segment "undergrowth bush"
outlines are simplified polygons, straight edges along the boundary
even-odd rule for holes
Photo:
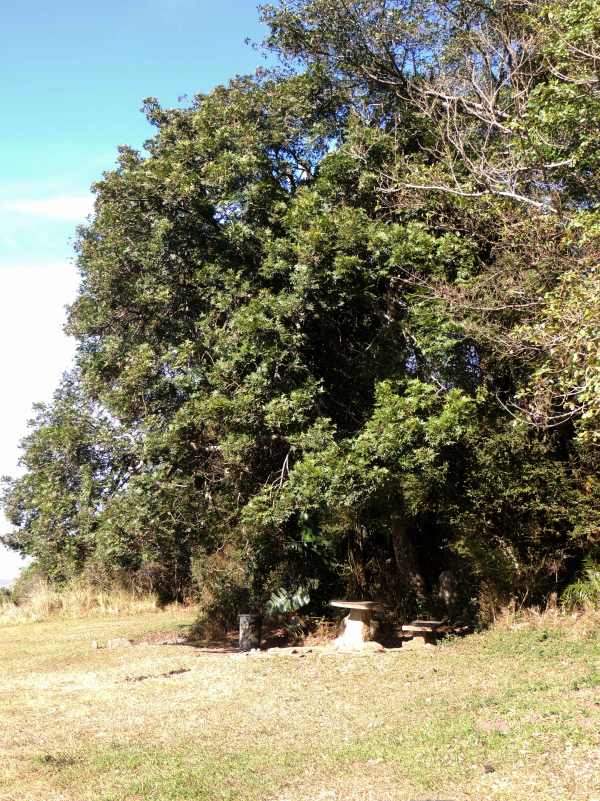
[[[600,564],[588,558],[584,561],[582,571],[577,580],[567,586],[561,597],[561,603],[566,609],[583,608],[589,607],[600,608]]]
[[[591,637],[597,637],[600,630],[600,608],[587,607],[587,608],[569,612],[564,607],[554,606],[544,609],[534,607],[519,609],[513,607],[503,609],[496,618],[493,628],[515,631],[523,629],[548,630],[561,630],[568,639],[575,640]]]
[[[237,626],[237,617],[240,612],[251,611],[248,607],[248,581],[244,563],[240,560],[238,555],[226,548],[212,554],[202,554],[192,561],[192,574],[197,591],[198,615],[191,632],[192,637],[199,639],[220,639],[230,628]]]

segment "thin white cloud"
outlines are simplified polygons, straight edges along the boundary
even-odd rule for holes
[[[92,213],[94,198],[90,195],[58,195],[41,199],[27,199],[27,198],[4,201],[0,204],[0,209],[6,211],[40,218],[75,222],[84,220],[88,214]]]

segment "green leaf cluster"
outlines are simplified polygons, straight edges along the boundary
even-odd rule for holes
[[[165,109],[151,97],[144,107],[155,132],[142,153],[121,147],[117,167],[97,181],[94,218],[78,232],[77,253],[82,288],[69,313],[68,331],[78,339],[77,362],[49,406],[38,407],[23,445],[23,474],[5,483],[4,505],[13,529],[3,541],[34,558],[57,583],[84,573],[107,580],[131,577],[168,598],[198,597],[227,623],[239,612],[270,603],[277,607],[321,606],[335,593],[385,598],[400,608],[435,612],[438,574],[449,569],[459,575],[464,611],[518,594],[537,602],[566,583],[582,558],[600,545],[596,441],[598,416],[596,142],[597,91],[591,71],[573,84],[580,59],[589,67],[588,39],[596,47],[595,7],[586,0],[517,17],[526,34],[539,36],[539,74],[526,99],[526,130],[515,127],[509,155],[538,167],[541,159],[568,160],[573,172],[543,190],[559,193],[566,217],[535,214],[505,198],[474,198],[389,188],[412,164],[440,174],[468,168],[439,156],[437,133],[410,95],[411,82],[423,79],[425,66],[440,71],[460,63],[462,34],[426,5],[367,0],[349,5],[325,0],[289,0],[262,10],[271,28],[269,42],[289,66],[240,78],[194,99],[188,109]],[[512,115],[515,99],[505,85],[501,107]]]

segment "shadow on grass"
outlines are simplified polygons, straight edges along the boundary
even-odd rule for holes
[[[175,642],[164,644],[183,645],[194,648],[203,653],[210,654],[236,654],[243,653],[239,648],[239,631],[231,629],[218,639],[198,640],[186,637],[184,632],[189,630],[189,625],[181,624],[176,627],[182,632]],[[292,646],[296,644],[290,641],[284,629],[280,628],[272,628],[265,631],[261,640],[260,650],[265,651],[272,647]]]

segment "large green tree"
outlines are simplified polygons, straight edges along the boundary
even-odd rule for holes
[[[400,608],[434,610],[436,578],[449,567],[461,578],[463,607],[500,603],[515,594],[537,601],[561,587],[583,556],[598,547],[597,472],[593,446],[597,381],[589,334],[594,326],[595,148],[593,142],[594,76],[585,73],[584,125],[567,116],[568,135],[557,141],[558,113],[576,69],[560,60],[594,59],[571,8],[508,4],[419,4],[377,0],[343,3],[326,0],[289,0],[262,10],[272,30],[268,43],[284,59],[281,70],[235,80],[172,111],[149,99],[145,112],[157,131],[142,153],[122,148],[118,167],[97,183],[94,219],[78,235],[81,292],[70,310],[69,329],[78,339],[77,369],[49,408],[40,409],[24,445],[24,476],[6,483],[5,506],[16,529],[5,541],[34,557],[58,580],[82,572],[143,578],[168,598],[194,593],[221,609],[224,622],[248,604],[262,604],[272,592],[309,591],[316,605],[336,592],[384,596]],[[565,298],[574,322],[568,336],[580,342],[581,359],[569,360],[570,341],[560,337],[561,303]],[[519,75],[529,75],[526,97],[504,71],[517,51]],[[594,9],[581,3],[588,28],[594,35]],[[540,178],[549,162],[570,161],[569,181],[562,163]],[[511,175],[497,170],[508,152]],[[443,126],[451,109],[453,129]]]

